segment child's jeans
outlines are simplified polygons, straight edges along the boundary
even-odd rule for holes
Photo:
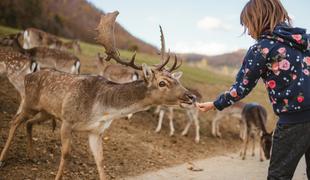
[[[303,123],[301,124],[286,124],[280,125],[278,124],[274,133],[273,139],[272,152],[271,156],[269,169],[268,174],[268,180],[291,180],[294,174],[296,168],[302,156],[305,155],[307,167],[307,176],[309,180],[310,180],[310,123]]]

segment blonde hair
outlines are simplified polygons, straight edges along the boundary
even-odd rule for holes
[[[248,30],[249,34],[255,39],[259,39],[259,38],[263,32],[267,31],[272,32],[276,26],[276,25],[280,23],[287,22],[290,26],[291,24],[291,19],[288,14],[286,10],[281,3],[280,0],[250,0],[245,6],[242,11],[240,17],[240,24],[245,27],[244,28],[244,33]]]

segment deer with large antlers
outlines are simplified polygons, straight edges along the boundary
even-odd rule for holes
[[[71,147],[72,137],[72,132],[87,132],[89,139],[89,144],[95,160],[99,174],[101,180],[106,178],[104,171],[103,153],[102,144],[102,134],[110,125],[113,119],[125,116],[130,113],[141,111],[153,105],[159,105],[163,104],[184,106],[195,103],[195,96],[183,87],[179,81],[182,73],[178,72],[173,72],[176,66],[168,70],[164,67],[170,62],[168,57],[164,63],[159,65],[155,68],[151,68],[144,64],[141,66],[135,64],[134,59],[129,62],[119,57],[114,43],[114,25],[118,12],[113,12],[102,16],[97,29],[99,32],[98,40],[106,49],[107,58],[113,59],[119,63],[135,68],[143,71],[143,80],[134,81],[130,83],[120,84],[109,81],[101,76],[81,75],[74,75],[60,72],[53,70],[43,70],[30,74],[25,77],[25,87],[26,97],[20,113],[16,115],[11,126],[9,136],[4,149],[1,154],[0,161],[3,161],[6,153],[10,145],[17,127],[24,121],[26,121],[38,112],[42,113],[41,119],[52,115],[62,122],[60,131],[62,144],[60,165],[55,179],[61,179],[66,162],[68,158]]]

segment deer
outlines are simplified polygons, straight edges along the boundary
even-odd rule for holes
[[[76,54],[81,54],[82,52],[80,44],[81,43],[77,40],[73,40],[68,42],[63,42],[61,47],[60,49],[65,51],[69,51],[67,50],[72,49],[75,55]]]
[[[23,54],[30,57],[39,64],[41,68],[54,68],[58,70],[70,73],[79,74],[80,72],[80,68],[81,64],[79,59],[74,55],[69,52],[66,52],[61,50],[55,49],[51,49],[47,47],[33,47],[29,49],[24,49],[21,45],[22,34],[20,31],[20,33],[9,35],[6,37],[2,38],[2,41],[0,41],[0,44],[4,46],[9,46]]]
[[[25,96],[24,83],[24,77],[28,74],[34,72],[39,69],[39,67],[37,63],[27,56],[24,55],[11,49],[7,48],[0,47],[0,75],[5,75],[11,83],[19,93],[21,98],[21,101],[23,104]],[[19,113],[21,109],[20,105],[16,113]]]
[[[250,141],[251,138],[253,143],[252,150],[252,156],[255,156],[255,149],[256,137],[259,133],[260,139],[259,149],[260,157],[260,161],[264,161],[264,159],[270,159],[270,154],[272,142],[272,132],[268,134],[266,127],[267,117],[267,113],[266,109],[262,106],[258,104],[254,103],[250,103],[245,105],[242,111],[241,116],[246,128],[245,132],[246,132],[243,149],[241,151],[240,155],[244,161],[246,158],[246,154],[249,141]]]
[[[81,48],[79,42],[80,41],[75,40],[68,42],[64,42],[62,41],[56,36],[36,28],[27,28],[23,33],[23,48],[26,49],[30,49],[36,47],[47,47],[53,49],[65,50],[72,49],[74,50],[74,53],[81,53]]]
[[[237,102],[228,108],[225,109],[221,111],[217,111],[215,116],[212,121],[212,135],[215,137],[222,137],[222,135],[220,131],[220,122],[226,118],[231,117],[238,119],[239,119],[239,125],[240,129],[239,134],[240,139],[243,140],[245,139],[245,125],[241,119],[241,114],[243,109],[246,104],[242,102],[238,101],[240,102]]]
[[[101,76],[91,75],[82,75],[70,74],[50,69],[45,69],[26,75],[25,80],[25,100],[22,106],[21,112],[14,117],[10,129],[9,136],[3,149],[0,156],[0,162],[3,162],[16,130],[21,123],[25,121],[34,121],[51,116],[62,122],[60,131],[62,147],[61,148],[61,159],[55,179],[60,180],[70,153],[73,132],[83,132],[87,133],[91,151],[94,157],[98,172],[101,180],[106,179],[106,175],[104,171],[104,165],[102,144],[102,137],[105,130],[109,127],[113,120],[145,109],[153,105],[161,105],[163,104],[184,106],[194,104],[196,100],[195,96],[182,86],[179,80],[182,76],[182,72],[175,72],[178,63],[176,59],[170,68],[166,67],[170,60],[169,55],[164,63],[152,68],[145,64],[139,65],[135,64],[135,56],[129,61],[120,57],[115,46],[115,41],[114,30],[116,18],[120,12],[116,11],[102,16],[97,28],[98,32],[98,36],[97,41],[104,46],[107,59],[112,59],[121,64],[132,67],[143,72],[143,76],[142,80],[121,84],[110,81]],[[38,113],[42,113],[40,117],[32,117]]]
[[[188,106],[185,108],[183,108],[186,112],[188,119],[187,123],[183,131],[182,132],[182,136],[186,136],[192,123],[194,122],[195,128],[195,142],[198,143],[200,142],[200,133],[199,116],[199,112],[195,105],[194,104],[189,106]],[[174,111],[176,107],[170,106],[157,106],[156,111],[155,109],[155,114],[158,114],[158,123],[155,132],[158,133],[161,131],[163,119],[164,117],[165,111],[168,111],[169,124],[170,130],[170,136],[173,136],[175,131],[173,119],[174,119]],[[202,95],[196,90],[188,88],[187,89],[195,95],[198,102],[202,99]]]

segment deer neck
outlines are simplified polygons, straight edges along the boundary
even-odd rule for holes
[[[111,109],[127,109],[128,113],[130,113],[134,111],[139,111],[151,105],[152,105],[152,101],[150,100],[149,95],[151,94],[151,90],[147,87],[147,84],[142,80],[138,80],[140,81],[129,82],[131,83],[120,84],[109,82],[107,82],[111,84],[108,89],[106,84],[101,86],[101,91],[99,88],[99,96],[98,94],[97,99],[100,103],[100,104],[106,108]]]

